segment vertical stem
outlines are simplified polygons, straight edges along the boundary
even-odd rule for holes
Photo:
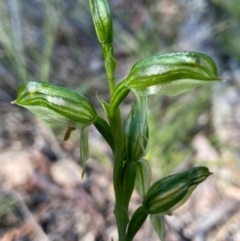
[[[123,139],[122,132],[121,115],[119,109],[117,109],[114,114],[111,118],[110,123],[112,130],[115,142],[115,151],[114,155],[115,157],[114,164],[113,177],[113,181],[116,198],[118,198],[119,195],[121,195],[121,184],[120,184],[122,168],[123,166]]]
[[[112,129],[113,135],[115,142],[115,151],[114,156],[115,156],[113,172],[113,182],[115,194],[116,203],[115,204],[115,209],[114,211],[117,224],[119,237],[119,241],[125,241],[126,239],[126,230],[128,222],[128,215],[127,211],[123,206],[120,200],[121,200],[121,193],[122,188],[121,177],[123,166],[123,134],[122,129],[121,116],[119,108],[118,108],[114,111],[113,115],[110,118],[110,124]]]
[[[121,202],[121,192],[122,188],[121,177],[123,166],[123,133],[122,128],[121,113],[118,107],[112,111],[109,118],[111,130],[114,140],[114,157],[113,178],[113,182],[116,202],[114,211],[118,229],[119,241],[126,241],[126,232],[128,221],[128,215],[127,211],[124,207]],[[102,49],[103,55],[105,62],[105,66],[108,82],[111,97],[115,89],[115,74],[116,62],[113,56],[113,48],[112,43],[108,44],[102,44]]]
[[[105,67],[108,80],[109,88],[111,96],[115,88],[115,77],[114,75],[116,66],[116,62],[113,56],[113,48],[112,43],[110,44],[102,44],[102,50],[105,62]]]

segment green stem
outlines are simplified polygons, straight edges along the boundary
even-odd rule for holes
[[[118,109],[114,111],[114,115],[109,118],[111,118],[110,123],[113,135],[115,142],[115,150],[114,154],[115,158],[114,163],[113,177],[114,187],[116,195],[116,198],[118,198],[118,195],[122,195],[120,194],[121,190],[120,188],[121,186],[121,181],[120,183],[123,164],[123,136],[121,120],[121,115],[119,109]]]
[[[121,115],[120,111],[117,106],[113,111],[110,111],[109,119],[112,135],[114,139],[114,157],[113,178],[113,182],[116,202],[114,211],[118,229],[119,241],[126,241],[126,232],[128,221],[128,214],[127,210],[121,202],[122,185],[121,178],[123,167],[123,150],[124,152],[123,143],[123,133],[122,128]],[[113,56],[113,47],[111,43],[109,44],[103,44],[102,47],[103,56],[105,61],[105,66],[108,82],[111,97],[115,89],[115,78],[114,73],[115,75],[116,62]]]
[[[115,213],[119,236],[119,241],[126,241],[126,230],[128,222],[128,215],[127,210],[121,202],[122,187],[121,176],[123,168],[123,134],[122,127],[120,110],[117,108],[112,114],[110,117],[110,123],[113,135],[115,142],[115,150],[114,157],[115,155],[113,174],[113,182],[115,194],[116,201],[114,213]]]
[[[105,61],[105,67],[108,80],[108,83],[111,96],[114,91],[115,87],[115,77],[114,75],[116,66],[116,62],[113,56],[113,48],[112,44],[103,44],[102,47],[103,56]]]

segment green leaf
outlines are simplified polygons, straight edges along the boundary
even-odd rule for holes
[[[101,133],[103,137],[107,142],[111,148],[114,153],[115,149],[115,144],[111,131],[109,124],[102,118],[99,115],[94,123],[95,126],[97,130]]]
[[[22,85],[19,89],[17,95],[17,99],[11,103],[16,104],[24,107],[28,109],[36,115],[50,123],[61,123],[67,126],[73,127],[87,125],[94,123],[97,117],[97,113],[88,99],[83,96],[72,91],[66,88],[54,85],[49,83],[43,82],[29,82]]]
[[[207,83],[220,80],[218,76],[215,64],[211,58],[204,54],[195,52],[178,52],[176,53],[172,53],[152,56],[148,58],[142,60],[136,63],[131,70],[126,80],[127,84],[126,85],[131,89],[143,95],[157,94],[168,95],[178,95],[184,93],[193,89],[194,88]]]
[[[107,115],[105,116],[109,116],[110,114],[110,108],[109,104],[100,97],[99,97],[97,93],[96,96],[103,109],[105,114]]]
[[[127,84],[126,80],[120,82],[115,89],[111,98],[110,103],[110,114],[112,115],[117,108],[120,104],[126,97],[128,94],[130,90]]]
[[[154,229],[158,235],[161,241],[164,241],[165,240],[166,230],[165,226],[164,217],[162,215],[158,215],[159,214],[155,215],[150,215],[150,220],[152,225]]]
[[[115,210],[114,208],[114,213],[116,217],[118,230],[119,231],[119,235],[123,235],[120,237],[119,236],[119,240],[125,240],[126,238],[126,231],[127,225],[129,221],[128,213],[126,209],[121,205],[117,203],[116,202]]]
[[[88,138],[88,131],[87,126],[85,126],[81,128],[80,137],[80,162],[83,169],[82,176],[83,177],[85,173],[86,167],[86,162],[89,156]]]
[[[147,111],[147,100],[146,96],[141,96],[137,95],[137,99],[133,105],[130,113],[124,124],[124,141],[126,153],[126,160],[129,161],[137,161],[145,155],[147,151],[148,145],[148,134]]]
[[[151,169],[149,164],[147,160],[143,159],[140,159],[136,164],[136,172],[135,187],[137,191],[142,198],[144,198],[149,188],[151,181],[151,177],[152,177],[151,173]]]
[[[146,219],[148,215],[148,213],[146,211],[144,206],[140,206],[133,214],[128,226],[127,235],[127,241],[132,241],[135,235],[141,227],[144,222]]]
[[[127,209],[132,193],[134,189],[134,186],[136,174],[136,163],[132,161],[127,161],[124,166],[122,173],[122,179],[121,177],[122,182],[122,186],[121,201],[122,205]]]

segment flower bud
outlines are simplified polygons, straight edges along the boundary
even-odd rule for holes
[[[107,0],[89,0],[91,11],[95,28],[98,39],[101,44],[108,44],[112,43],[113,35],[112,19],[110,11]]]
[[[17,94],[17,99],[10,103],[19,105],[24,107],[28,109],[36,115],[40,117],[46,121],[50,123],[61,123],[68,126],[72,127],[89,125],[95,122],[97,118],[97,114],[95,110],[89,100],[83,96],[72,91],[68,89],[48,83],[44,82],[28,82],[20,87]]]
[[[191,52],[179,52],[173,53],[152,56],[148,58],[142,60],[136,63],[131,70],[127,78],[128,87],[142,94],[147,95],[153,94],[157,93],[165,95],[176,95],[184,93],[192,89],[201,85],[206,84],[210,82],[220,80],[217,74],[216,68],[215,64],[211,58],[206,55],[201,53]]]
[[[208,168],[204,167],[195,167],[185,172],[168,176],[155,182],[149,189],[145,197],[143,204],[149,214],[170,214],[176,209],[184,203],[185,203],[193,191],[197,186],[199,184],[205,180],[211,173],[209,172]]]

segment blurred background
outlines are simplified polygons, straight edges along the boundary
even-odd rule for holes
[[[117,240],[117,232],[113,215],[114,197],[112,185],[112,153],[94,127],[90,127],[90,156],[85,177],[81,178],[81,168],[79,164],[79,131],[75,130],[68,142],[63,142],[64,130],[58,124],[50,126],[35,117],[29,112],[21,107],[10,105],[10,101],[15,100],[18,87],[26,81],[46,81],[73,89],[89,98],[101,114],[102,111],[96,97],[96,93],[105,100],[110,100],[100,45],[97,40],[89,10],[88,1],[80,0],[0,0],[0,241],[94,241]],[[171,216],[165,217],[167,230],[166,241],[202,241],[206,240],[225,241],[240,240],[240,174],[239,170],[240,158],[240,5],[238,0],[200,0],[196,1],[184,0],[180,1],[166,0],[111,0],[109,3],[113,18],[115,55],[117,62],[116,77],[118,81],[124,78],[136,61],[154,54],[186,50],[199,51],[210,55],[218,65],[219,75],[226,81],[209,86],[201,87],[187,94],[177,97],[149,97],[149,113],[150,145],[147,157],[152,167],[154,180],[172,173],[180,172],[197,165],[206,165],[214,174],[198,187],[188,202]],[[158,241],[157,235],[153,231],[148,220],[136,237],[135,241]],[[123,117],[127,116],[134,96],[129,96],[122,106]],[[134,192],[130,209],[132,213],[142,201]]]

